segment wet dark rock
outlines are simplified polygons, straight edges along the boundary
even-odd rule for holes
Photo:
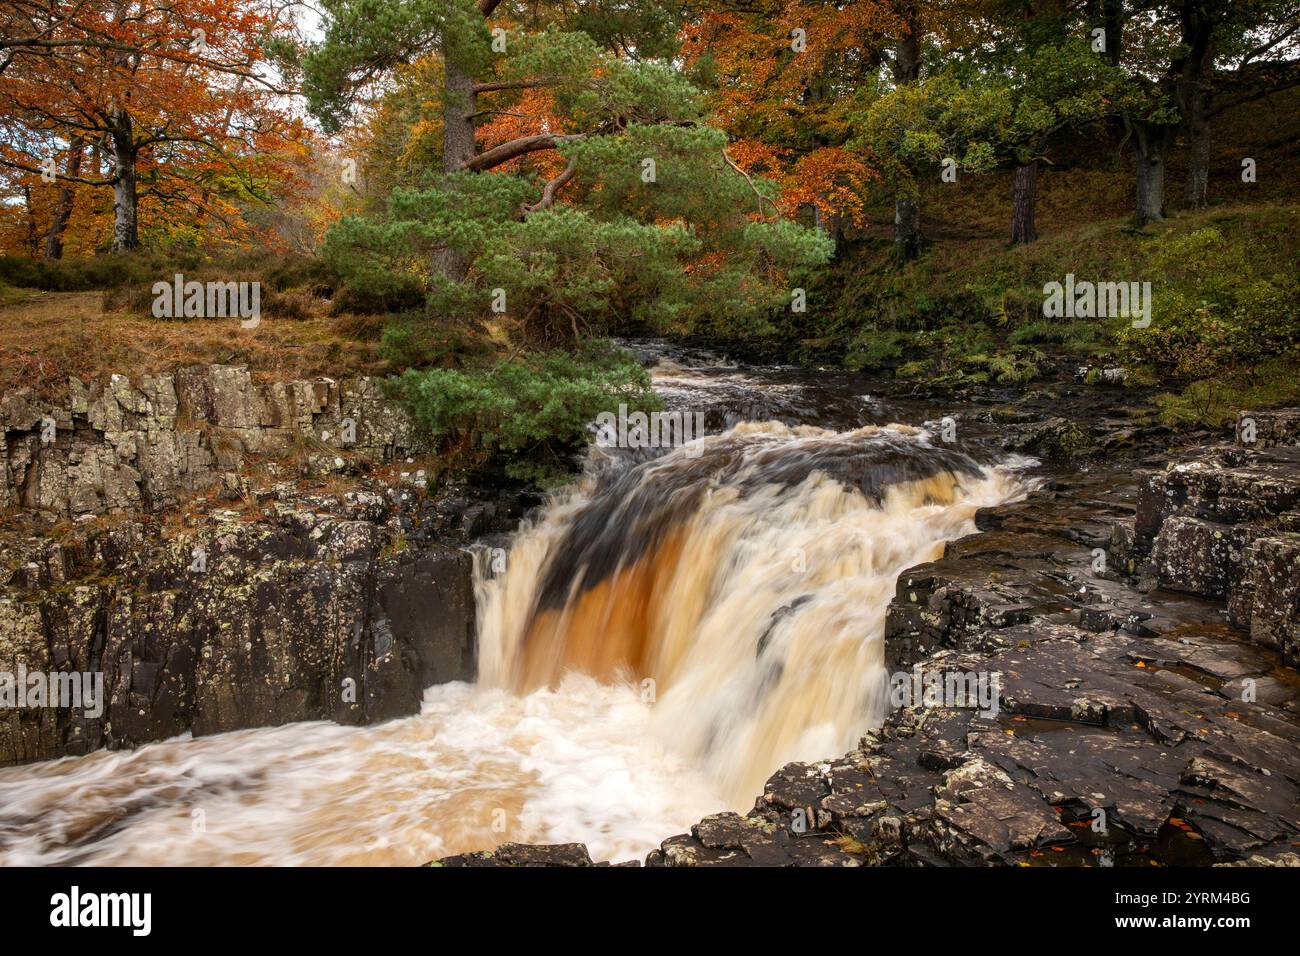
[[[1235,427],[1235,438],[1240,443],[1262,448],[1300,445],[1300,409],[1290,408],[1240,412]],[[1249,428],[1254,434],[1254,442],[1246,442]]]
[[[1257,449],[1232,446],[1213,446],[1176,461],[1161,472],[1145,475],[1140,482],[1135,517],[1135,547],[1149,552],[1166,521],[1175,514],[1228,525],[1272,522],[1291,523],[1283,516],[1295,513],[1300,505],[1300,448],[1275,448]]]
[[[217,503],[197,501],[179,529],[146,519],[123,519],[55,537],[8,532],[0,538],[0,659],[33,670],[102,671],[107,705],[97,718],[64,709],[12,709],[0,714],[0,764],[18,763],[160,740],[188,731],[201,735],[319,718],[357,725],[418,712],[425,686],[474,677],[472,558],[465,548],[476,529],[501,522],[484,515],[513,510],[489,500],[437,512],[424,492],[373,478],[340,492],[285,483],[266,493],[253,510],[226,511]],[[421,543],[403,527],[426,527],[437,513],[441,529]]]
[[[924,836],[942,856],[960,863],[975,864],[1011,862],[1010,854],[1056,844],[1072,842],[1074,837],[1060,823],[1052,807],[1024,788],[1017,785],[1000,769],[978,756],[945,774],[942,785],[936,789],[929,830]]]
[[[1259,866],[1276,867],[1300,867],[1300,852],[1283,845],[1264,847],[1260,851],[1251,852],[1244,859],[1221,863],[1215,865],[1227,867],[1255,867]]]
[[[707,817],[693,828],[690,834],[670,838],[647,857],[646,866],[855,866],[863,863],[853,855],[845,852],[836,836],[822,832],[800,831],[797,823],[793,829],[759,816],[742,817],[730,812]]]
[[[711,816],[687,834],[667,840],[648,862],[678,865],[794,864],[799,861],[796,838],[813,839],[818,863],[838,852],[846,863],[911,865],[1053,863],[1105,865],[1226,861],[1246,857],[1299,863],[1289,845],[1300,833],[1297,785],[1300,781],[1300,722],[1269,704],[1233,702],[1213,685],[1183,677],[1177,668],[1193,669],[1205,642],[1152,647],[1150,641],[1118,633],[1101,636],[1059,628],[1032,636],[1033,627],[1016,627],[1008,635],[1024,639],[989,657],[966,655],[950,666],[984,666],[1003,675],[1002,713],[992,720],[958,709],[896,710],[848,756],[822,764],[790,764],[772,777],[752,814]],[[794,815],[820,793],[820,813]],[[1260,656],[1257,669],[1272,666]]]
[[[1035,455],[1049,459],[1068,459],[1090,452],[1093,441],[1084,426],[1070,419],[1059,417],[1053,417],[1042,421],[1008,426],[1002,441],[1003,446],[1009,450]]]
[[[0,765],[156,741],[187,731],[204,734],[311,719],[364,723],[418,711],[424,686],[474,676],[472,560],[462,547],[481,534],[512,529],[524,506],[523,494],[490,488],[440,499],[426,494],[426,474],[414,461],[430,449],[405,410],[385,396],[373,378],[263,383],[242,366],[202,365],[132,381],[119,374],[96,384],[68,380],[66,400],[50,402],[23,388],[0,395],[0,502],[11,516],[0,538],[0,657],[5,669],[102,671],[107,695],[105,713],[93,717],[60,709],[6,710],[0,717]]]
[[[446,867],[591,867],[593,863],[585,846],[580,844],[533,845],[506,843],[491,851],[474,852],[447,857],[426,865]]]

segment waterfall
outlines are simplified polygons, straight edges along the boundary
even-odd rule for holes
[[[705,771],[733,807],[746,807],[769,774],[786,762],[836,756],[885,715],[886,685],[882,637],[885,611],[901,571],[939,556],[944,541],[973,530],[974,511],[1016,494],[1015,477],[932,441],[926,433],[904,425],[840,432],[770,423],[747,423],[657,458],[621,469],[596,470],[520,535],[499,578],[479,563],[480,683],[524,694],[556,685],[572,671],[635,687],[654,711],[649,727],[658,738]]]

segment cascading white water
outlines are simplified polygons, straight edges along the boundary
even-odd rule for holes
[[[502,576],[479,579],[480,682],[430,688],[421,715],[363,729],[315,723],[181,740],[0,771],[0,863],[277,864],[410,864],[503,842],[587,842],[595,859],[639,856],[711,811],[748,808],[766,776],[787,761],[837,756],[884,713],[882,621],[899,572],[938,555],[944,541],[972,531],[975,509],[1015,497],[1025,490],[1014,474],[931,445],[925,433],[903,427],[837,432],[769,423],[745,424],[653,460],[593,469],[516,539]]]
[[[885,611],[900,571],[939,556],[944,541],[973,530],[974,511],[1017,494],[1020,482],[1008,471],[978,468],[968,459],[931,445],[925,432],[900,426],[845,432],[762,422],[701,439],[697,460],[680,448],[597,488],[594,478],[519,537],[503,578],[482,583],[478,601],[483,617],[480,682],[525,691],[555,683],[573,670],[635,685],[655,701],[650,730],[707,773],[732,807],[746,806],[773,770],[789,761],[839,755],[886,713],[882,631]],[[866,479],[867,490],[842,478],[857,473]]]

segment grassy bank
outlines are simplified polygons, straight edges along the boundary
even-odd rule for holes
[[[348,311],[356,301],[335,287],[312,261],[280,261],[259,267],[239,261],[163,261],[144,255],[48,263],[0,259],[0,275],[29,285],[0,284],[0,391],[31,385],[47,400],[66,402],[69,376],[92,382],[123,374],[138,383],[144,375],[170,372],[187,365],[211,363],[245,365],[258,377],[274,380],[366,374],[387,379],[391,393],[437,441],[442,451],[429,471],[441,478],[483,468],[512,480],[546,484],[567,476],[588,436],[587,424],[601,411],[616,411],[620,402],[646,411],[657,407],[645,370],[627,353],[602,340],[588,341],[575,351],[529,351],[514,347],[506,324],[471,328],[427,317],[421,309],[390,315],[371,309]],[[161,319],[151,316],[152,284],[179,271],[188,279],[260,281],[263,300],[271,303],[256,328],[244,328],[237,318]]]
[[[918,262],[899,268],[886,237],[866,237],[849,245],[809,295],[821,307],[800,322],[792,315],[785,333],[819,349],[830,349],[850,368],[888,370],[904,382],[925,382],[927,386],[1026,385],[1061,364],[1093,366],[1092,383],[1113,382],[1099,370],[1123,367],[1128,383],[1158,387],[1165,422],[1178,426],[1223,424],[1242,407],[1298,401],[1297,349],[1300,344],[1300,285],[1294,272],[1294,251],[1300,242],[1300,204],[1222,206],[1178,215],[1138,231],[1123,216],[1057,227],[1034,244],[1016,246],[982,235],[933,242]],[[1126,318],[1047,318],[1043,312],[1045,284],[1064,281],[1068,273],[1080,281],[1150,282],[1151,327],[1137,330]]]

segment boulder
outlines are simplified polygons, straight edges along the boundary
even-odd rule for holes
[[[481,851],[450,856],[425,865],[444,867],[589,867],[593,864],[585,845],[576,843],[547,845],[534,845],[506,843],[491,851]]]
[[[1069,459],[1089,452],[1092,446],[1091,437],[1079,423],[1065,418],[1053,417],[1046,420],[1016,425],[1009,425],[1002,440],[1003,446],[1009,450],[1036,455],[1050,459]]]

